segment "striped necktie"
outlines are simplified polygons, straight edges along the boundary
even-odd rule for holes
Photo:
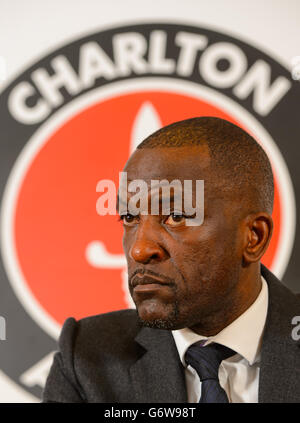
[[[218,373],[221,362],[225,359],[236,354],[234,351],[222,345],[216,343],[212,343],[206,346],[203,346],[203,341],[199,341],[189,347],[185,355],[185,359],[186,363],[192,366],[196,370],[201,381],[201,397],[199,403],[229,403],[226,393],[219,383]]]

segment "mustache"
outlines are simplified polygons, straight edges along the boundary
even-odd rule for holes
[[[134,287],[139,284],[156,283],[168,285],[174,285],[174,281],[170,278],[165,275],[156,272],[143,268],[137,268],[129,277],[129,284],[133,287]],[[138,274],[143,276],[137,276]]]

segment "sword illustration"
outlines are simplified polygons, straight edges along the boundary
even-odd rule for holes
[[[98,239],[93,241],[89,242],[85,250],[85,256],[87,261],[92,267],[110,269],[122,269],[122,288],[124,292],[126,304],[131,308],[136,308],[129,293],[128,286],[128,279],[126,258],[124,254],[111,254],[107,249],[104,243]],[[155,108],[151,102],[144,102],[140,108],[135,118],[132,129],[131,134],[130,149],[129,153],[131,154],[136,148],[139,143],[149,135],[162,127],[162,124],[159,116]]]

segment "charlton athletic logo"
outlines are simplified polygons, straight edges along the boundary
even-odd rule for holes
[[[39,399],[50,367],[62,324],[70,316],[78,318],[134,306],[127,292],[126,262],[122,249],[122,226],[116,216],[98,216],[95,205],[100,194],[96,189],[98,180],[109,179],[118,183],[119,174],[132,151],[150,133],[172,122],[198,116],[218,116],[240,125],[259,141],[269,156],[275,176],[275,205],[274,212],[275,230],[272,241],[263,261],[277,276],[282,277],[288,267],[292,273],[297,264],[290,256],[295,245],[295,191],[290,180],[296,180],[297,165],[296,148],[300,131],[299,106],[300,83],[293,80],[288,70],[264,53],[245,43],[226,35],[203,28],[174,24],[154,23],[115,28],[93,34],[64,46],[41,59],[18,77],[0,94],[1,150],[1,279],[0,314],[6,318],[6,340],[1,342],[0,370],[21,388]]]

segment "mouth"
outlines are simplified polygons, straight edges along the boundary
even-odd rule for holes
[[[137,275],[133,278],[131,283],[133,288],[139,285],[156,284],[163,284],[163,281],[159,279],[149,275],[145,275],[145,274],[140,276],[140,274],[135,274]]]
[[[145,274],[137,273],[131,280],[131,285],[135,292],[136,291],[147,291],[160,289],[163,287],[169,287],[175,284],[171,282],[171,281],[147,274]]]
[[[162,284],[153,283],[149,284],[139,284],[134,287],[133,290],[136,293],[146,293],[160,290],[165,289],[170,287],[170,285],[168,284]]]
[[[155,285],[174,285],[171,280],[170,280],[166,278],[164,279],[157,276],[146,274],[148,273],[136,273],[131,279],[130,285],[134,288],[138,286]]]

